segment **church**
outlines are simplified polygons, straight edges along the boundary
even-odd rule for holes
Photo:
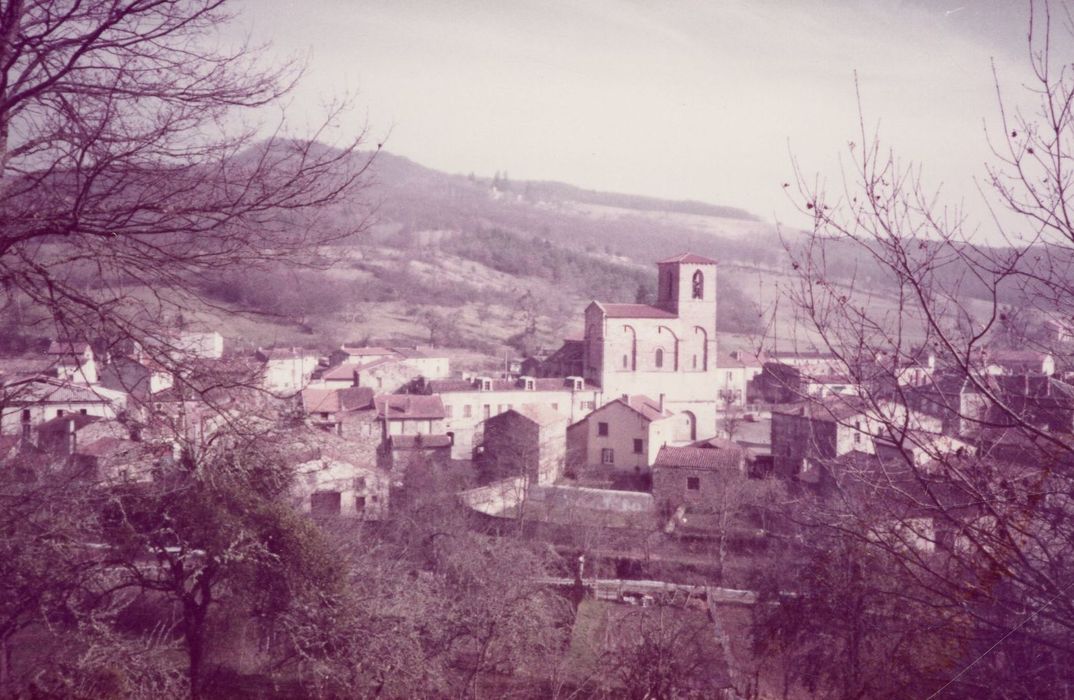
[[[691,440],[715,434],[718,385],[716,362],[716,261],[689,252],[658,262],[658,290],[656,304],[592,302],[585,310],[583,373],[586,380],[600,386],[604,403],[626,395],[644,395],[662,402],[663,406],[679,416],[681,426],[676,431],[678,440]]]

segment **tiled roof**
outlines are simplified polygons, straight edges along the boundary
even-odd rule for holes
[[[52,381],[37,381],[31,382],[14,391],[6,398],[10,403],[17,404],[40,403],[109,403],[110,399],[87,386]]]
[[[668,259],[658,261],[657,264],[673,264],[677,263],[696,264],[718,264],[716,260],[698,255],[690,252],[686,252]]]
[[[540,426],[544,426],[567,421],[566,417],[544,404],[537,404],[529,403],[513,409],[507,412],[513,412],[523,416]]]
[[[375,398],[375,404],[377,408],[378,418],[386,418],[390,420],[419,419],[441,419],[445,417],[445,412],[443,404],[439,396],[433,395],[382,395]]]
[[[309,388],[302,391],[302,400],[304,409],[308,413],[351,411],[370,407],[373,403],[374,393],[370,387],[348,387],[341,389],[331,389]]]
[[[465,391],[472,391],[476,389],[472,381],[463,379],[442,379],[438,380],[430,380],[427,385],[433,393],[441,393]]]
[[[669,311],[648,304],[626,303],[604,303],[598,302],[598,306],[603,310],[608,317],[613,318],[678,318],[675,314]]]
[[[654,468],[673,468],[680,467],[702,469],[741,469],[745,453],[742,449],[733,445],[723,448],[675,447],[664,446],[660,450],[653,464]]]
[[[351,364],[343,364],[327,370],[321,375],[324,380],[353,380],[354,374],[358,366]]]
[[[661,419],[673,415],[670,411],[666,409],[661,412],[658,402],[644,395],[631,395],[633,396],[622,397],[615,400],[634,410],[650,421]]]
[[[387,365],[393,364],[399,362],[398,358],[392,357],[385,358],[382,358],[358,365],[352,366],[355,371],[364,371]]]

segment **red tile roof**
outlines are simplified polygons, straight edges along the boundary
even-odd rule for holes
[[[678,263],[697,264],[718,264],[716,260],[708,258],[692,253],[687,252],[667,259],[659,261],[656,264],[674,264]]]
[[[352,411],[370,407],[373,403],[374,393],[370,387],[348,387],[341,389],[331,389],[309,388],[302,391],[302,400],[304,409],[308,413]]]
[[[443,404],[439,396],[433,395],[382,395],[375,398],[378,418],[386,418],[390,420],[425,419],[441,419],[445,417],[445,412]]]
[[[737,446],[724,448],[676,447],[663,446],[660,450],[653,464],[654,468],[687,468],[716,470],[721,469],[741,469],[745,455],[745,451]]]
[[[675,314],[669,311],[648,304],[626,303],[604,303],[598,302],[598,305],[609,318],[678,318]]]
[[[355,370],[357,369],[357,366],[352,364],[343,364],[327,370],[321,375],[324,380],[353,380]]]
[[[622,398],[618,399],[620,402],[624,403],[650,421],[668,417],[673,415],[668,409],[660,410],[659,402],[652,399],[644,395],[633,395],[628,397],[625,402]]]

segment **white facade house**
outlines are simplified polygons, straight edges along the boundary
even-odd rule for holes
[[[50,378],[39,378],[0,388],[0,434],[23,434],[34,427],[54,418],[72,414],[113,418],[126,406],[127,394],[98,386],[91,387],[80,383],[62,381]]]
[[[313,351],[302,348],[274,348],[258,350],[256,357],[264,363],[262,381],[263,388],[277,394],[293,395],[307,386],[317,365],[317,356]]]

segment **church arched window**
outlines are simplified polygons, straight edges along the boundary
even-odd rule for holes
[[[704,277],[702,272],[699,270],[694,273],[692,280],[692,299],[703,299],[704,295]]]
[[[663,349],[659,348],[655,352],[655,366],[662,369],[664,360],[664,353]]]

